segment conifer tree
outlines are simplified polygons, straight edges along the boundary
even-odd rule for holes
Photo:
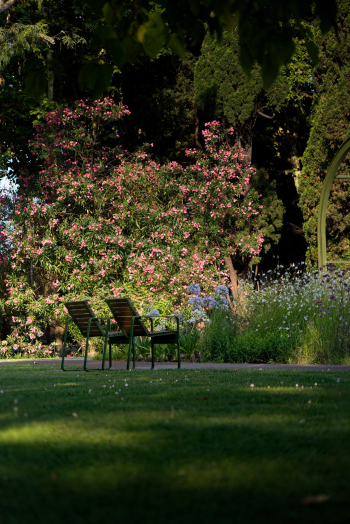
[[[264,196],[264,216],[260,225],[264,230],[265,239],[264,250],[266,254],[274,245],[274,252],[280,239],[284,211],[286,210],[286,221],[284,225],[286,258],[290,258],[291,244],[294,256],[303,258],[304,241],[300,242],[301,220],[300,212],[297,208],[297,198],[296,187],[298,183],[299,159],[306,145],[307,127],[307,116],[309,111],[311,66],[305,50],[305,41],[301,38],[295,42],[296,50],[288,67],[282,69],[274,84],[267,92],[264,90],[258,66],[253,67],[249,79],[245,74],[239,62],[240,47],[237,27],[225,32],[220,43],[208,33],[205,38],[202,47],[202,53],[195,67],[195,102],[204,121],[216,118],[221,120],[224,125],[233,127],[235,131],[234,138],[235,142],[244,149],[247,161],[252,163],[261,170],[251,181]],[[294,245],[300,245],[301,249],[294,249]]]
[[[300,204],[304,218],[304,230],[306,238],[310,245],[309,260],[313,262],[317,261],[317,239],[316,235],[320,196],[323,182],[327,169],[334,155],[343,142],[350,134],[350,0],[345,0],[339,4],[338,35],[333,30],[323,37],[316,30],[316,37],[320,48],[319,61],[313,72],[314,94],[310,137],[302,161],[303,166],[299,184]],[[327,219],[328,259],[343,257],[349,258],[350,250],[349,234],[350,230],[350,187],[348,182],[335,179],[328,206]],[[346,160],[341,167],[342,174],[350,174]]]

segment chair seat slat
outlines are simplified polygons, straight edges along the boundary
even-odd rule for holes
[[[67,307],[66,305],[67,309],[74,311],[87,311],[88,313],[89,309],[85,306],[84,305],[72,306],[68,305]]]

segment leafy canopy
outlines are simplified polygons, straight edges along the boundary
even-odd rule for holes
[[[231,28],[234,24],[238,24],[240,53],[239,60],[244,72],[248,75],[256,61],[261,68],[264,89],[268,89],[276,79],[281,66],[288,63],[295,49],[294,38],[297,31],[305,38],[305,44],[312,61],[317,62],[318,49],[314,41],[312,32],[308,25],[303,22],[313,14],[318,17],[321,31],[326,32],[336,23],[337,5],[336,0],[294,0],[287,2],[276,0],[192,0],[160,0],[156,3],[143,0],[128,2],[117,0],[104,1],[89,0],[100,21],[96,26],[93,42],[97,49],[109,52],[119,69],[125,62],[134,62],[141,50],[153,59],[166,47],[184,58],[186,47],[200,46],[207,29],[220,40],[225,27]],[[111,71],[111,65],[97,60],[87,72],[92,88],[101,84],[101,75],[108,83]]]

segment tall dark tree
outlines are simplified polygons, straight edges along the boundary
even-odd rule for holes
[[[195,102],[206,118],[218,118],[224,121],[227,126],[234,126],[236,143],[244,149],[248,162],[252,162],[252,155],[253,137],[256,123],[259,118],[273,119],[276,111],[280,110],[286,99],[289,91],[288,79],[284,71],[279,76],[276,83],[266,93],[263,88],[260,72],[258,66],[254,66],[248,78],[244,72],[239,61],[240,50],[238,28],[236,27],[229,31],[224,32],[220,43],[208,33],[203,42],[201,56],[195,67]]]
[[[323,37],[320,33],[316,33],[320,51],[319,62],[313,73],[313,79],[315,92],[313,102],[310,138],[302,160],[303,164],[299,187],[300,197],[300,203],[304,218],[304,229],[307,240],[310,244],[309,259],[314,262],[317,260],[317,236],[316,238],[319,201],[322,184],[328,167],[335,153],[342,143],[350,134],[350,4],[349,0],[345,0],[339,4],[338,33],[332,31]],[[350,244],[349,240],[350,226],[350,188],[347,181],[334,181],[333,190],[331,194],[328,208],[327,225],[328,251],[331,258],[340,256],[350,258]],[[350,172],[349,163],[344,162],[341,173],[345,174]]]
[[[298,205],[297,185],[300,172],[299,160],[305,148],[308,134],[307,120],[310,109],[312,90],[310,85],[311,65],[305,49],[305,42],[299,37],[295,42],[295,52],[288,66],[282,69],[274,84],[268,91],[264,91],[258,66],[253,69],[249,78],[244,74],[238,59],[240,51],[237,28],[224,33],[220,43],[208,34],[204,40],[201,55],[195,67],[195,102],[199,107],[202,121],[215,118],[220,119],[225,125],[234,127],[236,143],[244,148],[248,159],[260,170],[259,178],[254,177],[259,190],[266,196],[265,211],[260,218],[265,222],[264,233],[266,237],[265,252],[271,250],[268,257],[279,254],[285,263],[292,258],[294,262],[303,258],[306,248],[306,244],[302,237],[302,218]],[[284,237],[281,247],[276,249],[282,232]],[[281,231],[283,210],[285,214],[283,226]]]
[[[72,3],[67,0],[54,0],[42,3],[40,8],[36,0],[28,0],[24,3],[17,3],[12,8],[0,15],[0,167],[2,174],[18,178],[20,171],[25,171],[35,178],[36,168],[27,146],[32,130],[32,122],[58,104],[72,101],[90,92],[80,88],[78,74],[82,65],[93,54],[88,42],[91,38],[93,21],[91,12],[83,0]]]
[[[120,75],[116,75],[113,85],[119,85],[118,92],[124,103],[129,107],[131,114],[125,121],[125,143],[130,150],[141,147],[145,143],[152,144],[152,148],[147,149],[157,161],[173,160],[182,161],[186,159],[184,155],[185,150],[194,147],[195,143],[196,111],[194,104],[194,86],[193,77],[196,58],[188,52],[184,60],[169,52],[153,60],[146,56],[140,57],[134,65],[125,64]]]

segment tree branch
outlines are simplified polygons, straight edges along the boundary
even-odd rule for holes
[[[4,4],[4,0],[0,0],[0,13],[1,13],[7,10],[13,5],[15,4],[17,0],[9,0],[5,3]]]
[[[275,117],[275,113],[274,112],[272,116],[267,115],[262,112],[258,110],[257,109],[257,113],[261,116],[269,119],[273,119]]]
[[[55,42],[54,38],[50,37],[47,35],[40,35],[39,38],[43,40],[47,45],[54,45],[55,43]]]

